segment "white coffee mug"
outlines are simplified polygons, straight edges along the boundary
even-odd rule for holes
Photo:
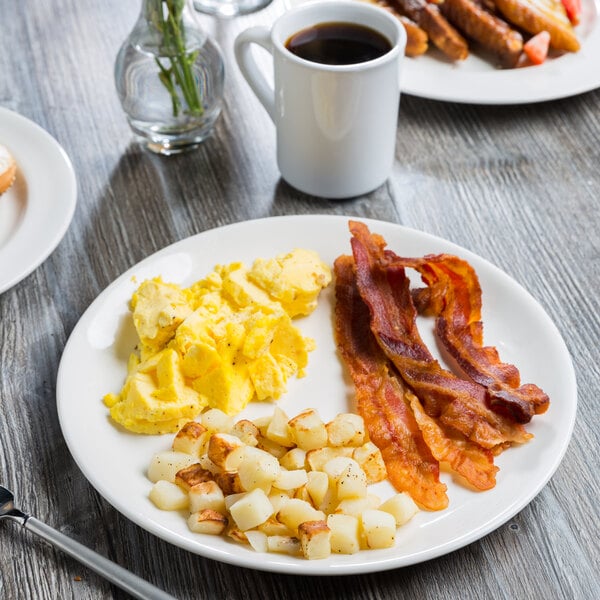
[[[276,125],[278,167],[283,178],[292,186],[305,193],[326,198],[346,198],[368,193],[383,184],[389,175],[394,161],[400,94],[400,71],[406,43],[406,32],[396,17],[376,6],[353,0],[320,0],[299,5],[279,17],[270,30],[261,26],[249,28],[240,34],[235,41],[235,57],[242,73]],[[354,64],[334,65],[312,62],[296,56],[284,46],[290,37],[310,26],[331,22],[360,24],[378,32],[390,41],[391,50],[376,59]],[[261,46],[273,55],[274,90],[260,70],[251,52],[252,43]]]

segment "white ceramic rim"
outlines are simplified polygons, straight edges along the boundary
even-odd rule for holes
[[[4,108],[0,108],[0,142],[8,148],[17,163],[17,178],[13,187],[0,197],[0,202],[13,203],[21,213],[5,241],[0,247],[0,294],[14,286],[37,268],[51,253],[61,241],[69,226],[75,210],[77,198],[77,185],[73,166],[65,151],[53,137],[37,124],[19,114]]]

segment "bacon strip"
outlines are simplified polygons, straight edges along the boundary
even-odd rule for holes
[[[417,397],[411,393],[410,402],[413,413],[425,440],[436,459],[447,462],[453,470],[465,477],[473,486],[480,490],[485,490],[493,488],[496,482],[496,475],[498,468],[493,463],[493,456],[491,452],[483,449],[467,440],[449,436],[437,422],[427,415]]]
[[[335,335],[337,344],[355,385],[358,411],[364,419],[370,438],[380,449],[386,465],[389,479],[398,490],[408,492],[419,505],[431,510],[440,510],[448,506],[446,485],[439,481],[439,464],[432,454],[425,442],[410,408],[404,387],[390,372],[390,364],[378,345],[370,329],[370,315],[356,288],[353,259],[349,256],[341,256],[335,262],[334,268],[336,277]]]
[[[443,368],[432,356],[421,338],[416,325],[416,311],[412,302],[408,279],[401,265],[392,263],[385,259],[383,240],[378,236],[372,237],[365,224],[350,221],[350,230],[353,236],[351,241],[356,268],[356,281],[361,296],[371,314],[371,329],[382,349],[398,370],[404,380],[422,402],[427,414],[447,427],[451,427],[479,446],[498,452],[511,442],[522,443],[533,437],[520,425],[513,423],[503,415],[495,413],[486,406],[486,389],[479,384],[461,379]]]
[[[430,292],[428,300],[430,312],[436,315],[436,332],[441,342],[467,376],[487,389],[487,401],[490,408],[511,418],[519,423],[528,423],[534,414],[540,414],[546,411],[549,405],[549,397],[535,384],[520,385],[520,373],[513,364],[502,363],[495,347],[483,346],[483,325],[481,319],[481,290],[477,274],[468,262],[449,254],[431,255],[420,258],[400,258],[388,250],[385,257],[401,265],[414,268],[420,273]]]

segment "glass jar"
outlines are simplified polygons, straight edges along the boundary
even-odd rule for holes
[[[194,148],[209,136],[221,111],[224,81],[224,63],[220,50],[198,23],[188,0],[143,0],[139,18],[118,53],[115,65],[115,82],[118,95],[132,130],[145,141],[148,148],[155,152],[170,155]]]

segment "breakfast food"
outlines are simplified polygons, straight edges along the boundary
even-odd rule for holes
[[[518,423],[528,423],[535,414],[542,414],[548,409],[549,399],[546,393],[534,384],[521,384],[519,371],[515,365],[501,362],[496,348],[483,345],[483,326],[481,320],[481,288],[475,271],[467,261],[448,254],[432,255],[420,258],[401,258],[389,251],[387,256],[397,264],[416,269],[427,286],[416,293],[419,312],[435,316],[437,337],[448,352],[456,361],[460,369],[473,381],[485,387],[487,391],[487,402],[491,409],[507,416]]]
[[[471,39],[477,42],[493,54],[498,60],[500,65],[504,67],[515,67],[521,55],[523,47],[523,39],[521,34],[504,21],[488,11],[476,1],[470,0],[445,0],[440,6],[443,14]]]
[[[278,399],[285,391],[288,379],[295,375],[302,378],[308,359],[308,353],[314,349],[314,341],[304,336],[292,323],[292,318],[309,314],[315,309],[319,293],[331,280],[330,270],[313,251],[298,249],[271,259],[259,259],[249,268],[238,262],[219,266],[205,278],[186,288],[164,281],[160,278],[144,281],[133,294],[131,305],[133,321],[139,340],[138,351],[130,357],[126,381],[119,394],[106,394],[104,401],[109,408],[112,419],[130,431],[150,434],[175,432],[186,422],[195,417],[207,406],[221,409],[228,414],[236,414],[252,400]]]
[[[468,55],[468,45],[466,40],[457,30],[441,13],[437,5],[426,0],[394,0],[392,4],[400,13],[410,18],[426,32],[433,43],[452,60],[464,60]]]
[[[338,347],[355,385],[359,413],[363,416],[371,439],[380,447],[391,481],[400,491],[408,491],[417,502],[428,509],[437,510],[446,506],[445,487],[439,481],[439,462],[446,463],[478,490],[494,487],[497,468],[492,460],[509,445],[526,443],[532,436],[522,425],[548,408],[549,397],[534,384],[521,385],[516,367],[501,362],[495,348],[483,346],[480,289],[475,272],[465,261],[446,255],[403,259],[387,248],[382,237],[370,233],[365,224],[350,221],[352,256],[341,256],[335,261],[336,291],[335,332]],[[421,338],[416,322],[417,311],[413,302],[414,294],[418,306],[437,317],[437,334],[464,372],[459,374],[446,369],[433,357]],[[413,293],[404,267],[417,268],[428,287]]]
[[[377,5],[394,15],[402,24],[406,32],[407,36],[405,51],[406,56],[414,57],[423,54],[427,51],[429,44],[429,37],[426,31],[414,21],[408,17],[399,13],[387,0],[365,0]]]
[[[15,161],[9,150],[4,146],[0,144],[0,195],[2,194],[10,188],[14,182],[16,175],[17,166]]]
[[[580,44],[575,33],[572,23],[568,17],[564,6],[560,0],[494,0],[496,6],[501,14],[512,23],[533,35],[546,30],[550,35],[550,46],[557,50],[576,52],[580,49]]]
[[[149,493],[150,500],[161,510],[184,510],[188,512],[187,525],[192,532],[214,535],[224,535],[259,552],[275,552],[301,556],[311,560],[327,558],[333,553],[353,554],[363,549],[387,548],[395,544],[396,529],[406,523],[418,512],[418,508],[407,493],[397,493],[384,501],[370,492],[369,486],[386,478],[386,468],[378,449],[368,438],[362,418],[352,413],[341,413],[325,424],[316,409],[308,409],[291,418],[276,406],[272,415],[252,421],[242,419],[237,422],[217,409],[210,409],[201,415],[200,420],[187,423],[175,436],[171,449],[155,454],[146,473],[154,484]]]
[[[442,0],[431,2],[424,0],[367,0],[386,8],[400,19],[407,32],[407,56],[417,56],[426,52],[430,42],[452,61],[460,61],[467,58],[472,46],[482,49],[484,57],[489,55],[494,63],[501,67],[510,68],[539,64],[545,60],[550,48],[556,53],[579,51],[580,45],[574,27],[580,23],[581,5],[577,0]],[[549,34],[549,44],[541,44]],[[536,37],[545,32],[541,38]]]
[[[412,57],[424,54],[428,48],[428,35],[423,29],[407,17],[396,13],[396,15],[404,27],[407,33],[407,41],[405,51],[405,55]]]
[[[350,220],[351,254],[339,256],[334,262],[335,284],[334,336],[339,353],[354,385],[357,413],[343,412],[326,423],[312,407],[291,418],[277,405],[271,415],[252,419],[234,416],[212,405],[193,418],[180,420],[171,447],[153,455],[146,474],[152,483],[148,498],[158,509],[183,512],[191,533],[223,536],[258,552],[284,553],[312,560],[374,548],[389,548],[396,544],[398,528],[421,510],[439,511],[449,507],[448,486],[439,477],[444,469],[471,488],[482,492],[494,488],[498,471],[494,458],[510,446],[526,443],[533,437],[524,426],[550,406],[548,396],[535,384],[522,384],[517,366],[501,361],[497,349],[483,344],[481,287],[476,272],[467,261],[448,254],[402,257],[391,250],[381,236],[371,233],[365,224]],[[203,297],[211,296],[211,307],[222,310],[223,293],[245,307],[251,297],[257,308],[275,301],[290,314],[309,314],[329,273],[290,294],[291,281],[303,280],[280,275],[304,270],[298,254],[257,261],[238,278],[227,280],[232,265],[217,268],[208,278],[186,289],[155,280],[139,287],[132,302],[142,356],[150,362],[166,348],[177,354],[178,339],[194,339],[180,330],[194,312],[203,306]],[[453,361],[451,371],[434,358],[417,328],[417,313],[433,318],[437,340]],[[385,500],[371,486],[387,479],[396,491]],[[410,268],[419,273],[425,287],[414,287],[406,272]]]
[[[370,330],[370,314],[356,287],[353,258],[349,256],[341,256],[335,262],[335,334],[338,347],[354,383],[358,411],[365,421],[370,437],[380,450],[387,467],[388,477],[398,490],[409,490],[414,500],[420,505],[430,510],[440,510],[447,507],[448,501],[445,485],[439,481],[439,464],[426,444],[410,407],[408,391],[399,378],[394,376],[392,367]]]

